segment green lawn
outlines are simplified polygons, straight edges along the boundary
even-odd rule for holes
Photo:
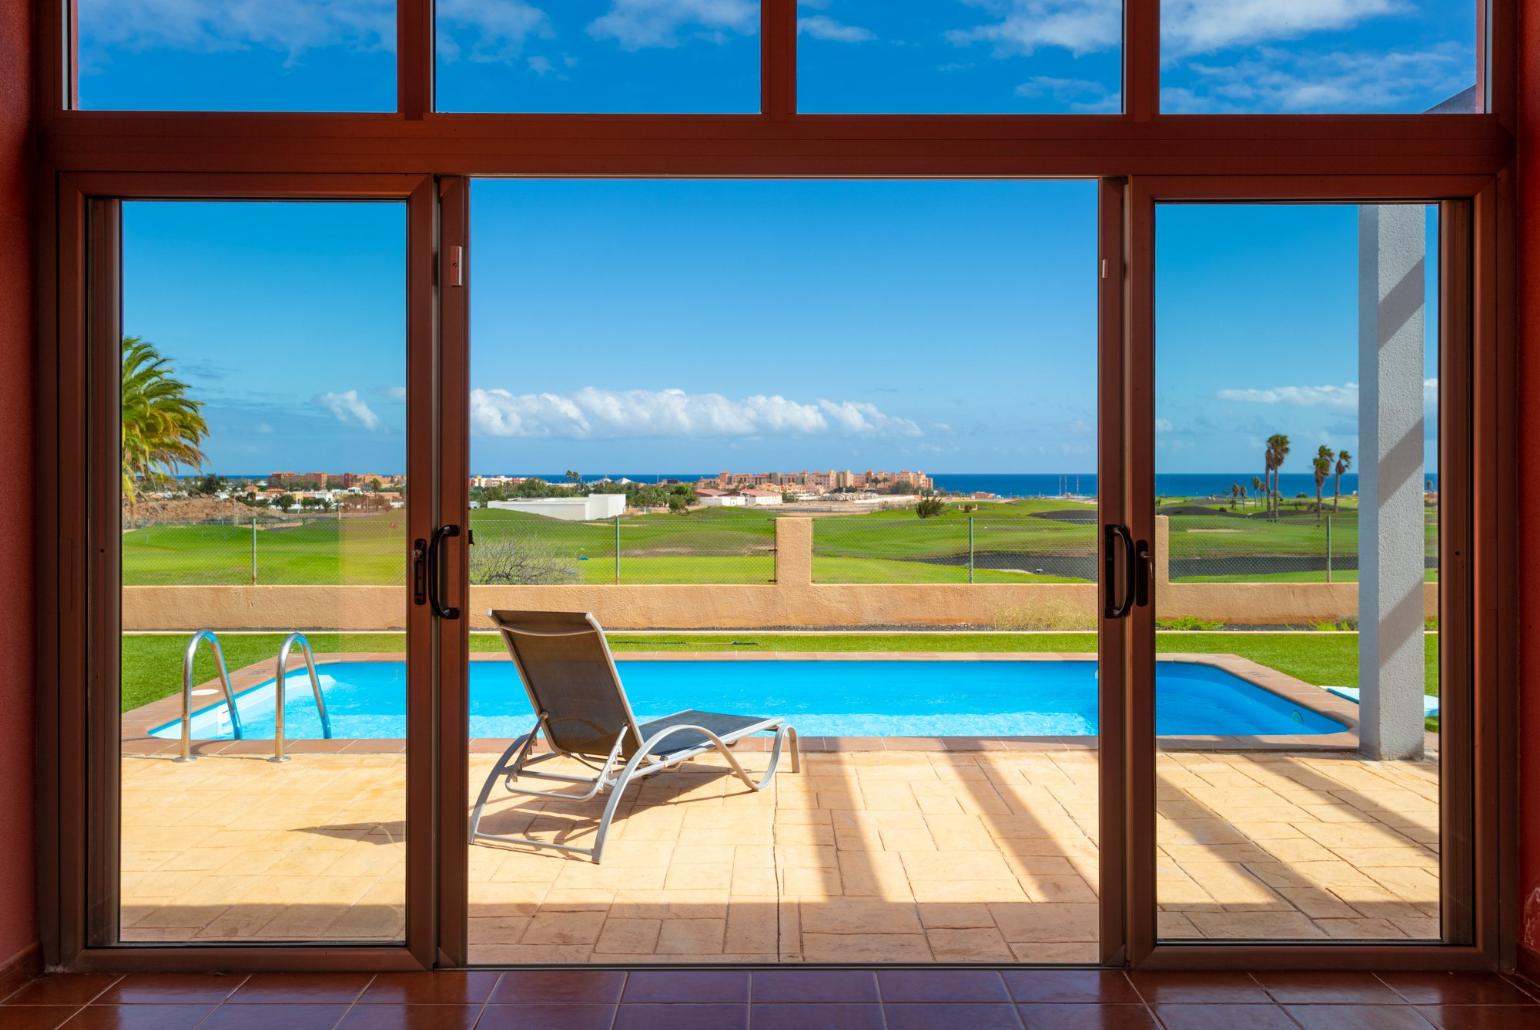
[[[621,632],[609,634],[614,651],[797,651],[1092,652],[1097,647],[1094,633],[971,634],[888,634],[780,635],[748,632],[734,636]],[[1357,634],[1233,632],[1228,634],[1164,632],[1157,635],[1157,650],[1162,653],[1232,653],[1317,685],[1358,686]],[[135,708],[179,691],[185,637],[135,634],[123,637],[122,709]],[[344,634],[316,633],[308,635],[316,652],[361,651],[400,652],[404,646],[402,634]],[[275,658],[282,634],[231,634],[221,639],[230,669]],[[1438,694],[1437,633],[1425,636],[1427,694]],[[204,647],[195,666],[196,683],[217,675],[210,651]],[[473,651],[501,652],[499,636],[475,633],[470,639]]]

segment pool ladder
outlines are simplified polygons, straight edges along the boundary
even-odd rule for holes
[[[176,761],[183,763],[194,761],[196,757],[191,752],[191,707],[194,661],[200,644],[205,641],[212,645],[231,723],[234,740],[243,739],[243,734],[240,719],[221,646],[216,633],[207,629],[200,629],[192,635],[184,652],[180,754]]]
[[[302,650],[323,732],[323,739],[332,739],[332,732],[329,716],[315,666],[313,652],[307,638],[297,631],[289,634],[281,645],[276,662],[275,685],[275,744],[274,755],[269,761],[279,763],[289,761],[285,751],[285,687],[287,664],[292,647],[298,644]]]
[[[293,647],[297,645],[301,648],[325,739],[332,739],[332,729],[323,693],[316,670],[312,647],[304,634],[296,631],[289,634],[282,643],[276,661],[274,692],[275,719],[274,754],[268,761],[279,763],[289,761],[285,751],[285,698],[288,661]],[[242,727],[220,642],[213,630],[201,629],[193,634],[184,652],[181,740],[181,751],[177,762],[191,762],[196,758],[191,752],[191,709],[193,666],[199,645],[206,640],[213,647],[226,705],[230,715],[233,739],[243,739]]]

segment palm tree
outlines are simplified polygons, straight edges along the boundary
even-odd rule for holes
[[[1257,477],[1252,477],[1252,486],[1253,494],[1259,498],[1263,497],[1264,483],[1262,479]]]
[[[1339,511],[1340,499],[1340,482],[1342,477],[1352,465],[1352,455],[1345,449],[1337,453],[1336,457],[1334,487],[1334,512]]]
[[[1286,434],[1273,434],[1267,439],[1265,456],[1271,483],[1272,513],[1275,520],[1279,514],[1281,495],[1280,485],[1281,467],[1290,450],[1290,441]]]
[[[152,343],[130,335],[122,340],[121,379],[121,468],[123,497],[132,505],[137,497],[137,483],[172,476],[181,467],[199,468],[206,459],[200,447],[209,430],[201,412],[203,403],[188,397],[189,386],[175,377],[171,364]]]
[[[1322,444],[1318,449],[1317,454],[1312,461],[1317,497],[1316,511],[1318,525],[1322,519],[1323,501],[1322,497],[1324,482],[1332,473],[1333,464],[1336,456],[1332,448]]]
[[[1270,518],[1272,506],[1272,475],[1274,467],[1274,455],[1270,440],[1264,447],[1264,474],[1263,478],[1265,500],[1264,504],[1265,512]]]

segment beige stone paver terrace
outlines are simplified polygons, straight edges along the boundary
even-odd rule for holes
[[[1097,958],[1096,751],[1064,746],[963,751],[899,751],[891,738],[884,750],[807,753],[799,775],[783,769],[767,791],[752,795],[717,762],[701,760],[628,791],[601,864],[557,852],[480,844],[469,848],[471,961],[478,963],[797,962],[1094,962]],[[124,758],[123,935],[126,940],[392,939],[402,934],[404,765],[401,755],[299,754],[281,767],[254,757],[214,756],[181,766],[160,755]],[[1437,767],[1434,762],[1369,762],[1347,754],[1163,753],[1158,757],[1159,913],[1162,934],[1174,937],[1429,938],[1438,932]],[[593,831],[603,801],[576,803],[519,798],[496,791],[486,829],[582,843]],[[469,781],[477,789],[494,755],[473,753]],[[767,755],[749,751],[744,764],[761,769]]]

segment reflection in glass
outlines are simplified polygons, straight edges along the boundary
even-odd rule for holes
[[[266,4],[231,4],[210,0],[75,0],[77,29],[75,69],[79,108],[103,110],[333,111],[393,111],[396,107],[396,6],[394,0],[296,0]]]
[[[1482,111],[1484,99],[1478,92],[1477,12],[1480,4],[1474,0],[1361,0],[1338,3],[1236,3],[1225,0],[1161,0],[1161,108],[1168,113],[1469,113]]]
[[[464,112],[605,113],[751,113],[759,110],[760,0],[715,0],[709,3],[661,3],[649,0],[530,0],[493,4],[475,0],[439,0],[436,6],[436,101],[438,110]]]
[[[1122,3],[1118,0],[1014,0],[986,3],[955,0],[896,4],[883,0],[800,0],[798,23],[798,110],[813,113],[1019,114],[1063,113],[1100,114],[1121,111]]]

